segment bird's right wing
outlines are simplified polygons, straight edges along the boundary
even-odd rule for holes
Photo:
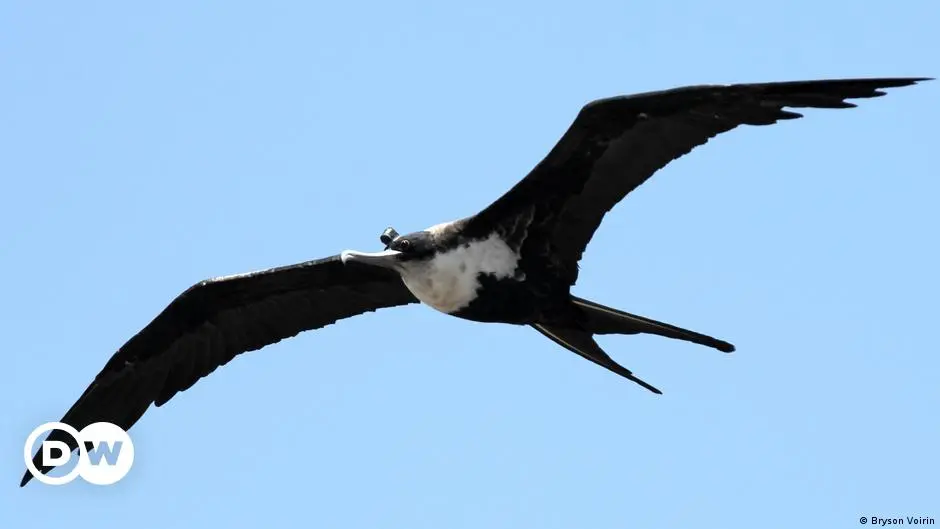
[[[117,351],[61,420],[78,430],[98,421],[112,422],[127,431],[153,403],[159,407],[241,353],[256,350],[305,331],[324,327],[342,319],[383,308],[418,302],[394,271],[353,263],[343,264],[339,255],[272,269],[206,280],[195,284],[177,297],[152,321]],[[47,439],[65,441],[74,451],[75,441],[65,432],[54,430]],[[36,454],[34,462],[44,473],[51,469],[41,466],[40,454]],[[32,476],[27,471],[21,484],[25,485]]]

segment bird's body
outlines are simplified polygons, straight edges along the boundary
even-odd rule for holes
[[[273,269],[203,281],[182,292],[159,315],[119,349],[60,421],[80,430],[93,422],[108,421],[128,430],[152,404],[160,406],[236,356],[355,315],[390,307],[421,303],[446,314],[477,322],[527,325],[568,350],[658,393],[654,388],[611,359],[594,341],[594,335],[648,333],[700,344],[728,353],[735,349],[729,342],[608,307],[571,295],[584,250],[607,212],[661,168],[717,135],[743,125],[767,125],[801,116],[783,107],[847,108],[855,106],[844,99],[878,97],[883,88],[908,86],[926,78],[887,78],[808,81],[777,83],[695,86],[595,101],[583,107],[575,121],[547,156],[507,193],[475,215],[400,236],[392,230],[383,235],[384,251],[369,253],[348,250],[331,257]],[[75,441],[57,429],[48,436],[75,448]],[[47,473],[38,453],[33,461]],[[32,477],[27,471],[21,485]]]
[[[430,259],[406,263],[400,272],[405,285],[418,300],[441,312],[476,321],[500,321],[511,322],[522,321],[531,310],[531,303],[510,294],[519,292],[524,277],[520,269],[519,256],[504,240],[494,233],[484,239],[460,241],[454,245],[438,252]],[[519,301],[507,307],[492,296],[502,290]],[[492,284],[495,288],[481,289],[483,283]]]

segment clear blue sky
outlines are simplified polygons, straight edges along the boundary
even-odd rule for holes
[[[940,3],[795,0],[785,5],[723,0],[712,2],[327,3],[165,2],[151,6],[121,2],[4,2],[0,8],[0,175],[3,368],[0,381],[0,525],[7,527],[194,527],[491,528],[856,527],[860,516],[940,515],[937,308],[940,82],[895,90],[854,110],[811,111],[805,119],[766,128],[739,128],[667,167],[610,213],[587,252],[575,294],[732,341],[739,349],[734,355],[657,337],[604,337],[602,343],[614,357],[666,392],[658,397],[555,346],[530,329],[468,323],[416,306],[363,316],[239,357],[160,409],[152,408],[131,431],[138,452],[134,469],[118,486],[16,487],[23,472],[22,443],[34,425],[60,418],[114,351],[184,289],[198,280],[332,255],[346,248],[372,250],[387,224],[403,232],[474,213],[510,187],[548,152],[585,102],[596,98],[690,84],[865,76],[940,76]]]

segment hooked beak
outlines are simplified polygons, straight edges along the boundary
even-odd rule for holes
[[[351,261],[359,262],[368,265],[391,269],[397,269],[399,252],[395,250],[386,250],[379,252],[369,253],[350,250],[341,251],[341,259],[344,265]]]

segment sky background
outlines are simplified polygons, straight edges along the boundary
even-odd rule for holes
[[[22,444],[35,425],[59,419],[118,347],[196,280],[325,257],[347,248],[374,251],[386,225],[405,232],[472,214],[506,191],[550,150],[585,102],[602,97],[695,84],[865,76],[940,76],[940,3],[932,1],[654,2],[160,2],[0,3],[0,278],[4,369],[0,374],[0,527],[194,527],[490,528],[857,527],[859,516],[939,516],[938,275],[940,81],[897,90],[852,110],[810,111],[805,119],[763,128],[738,128],[668,166],[610,213],[585,254],[576,295],[726,339],[739,347],[734,355],[659,337],[603,337],[601,342],[615,358],[666,393],[658,397],[550,343],[531,329],[468,323],[417,305],[369,314],[239,357],[161,408],[152,408],[130,432],[136,445],[136,466],[118,486],[18,484],[23,471]]]

